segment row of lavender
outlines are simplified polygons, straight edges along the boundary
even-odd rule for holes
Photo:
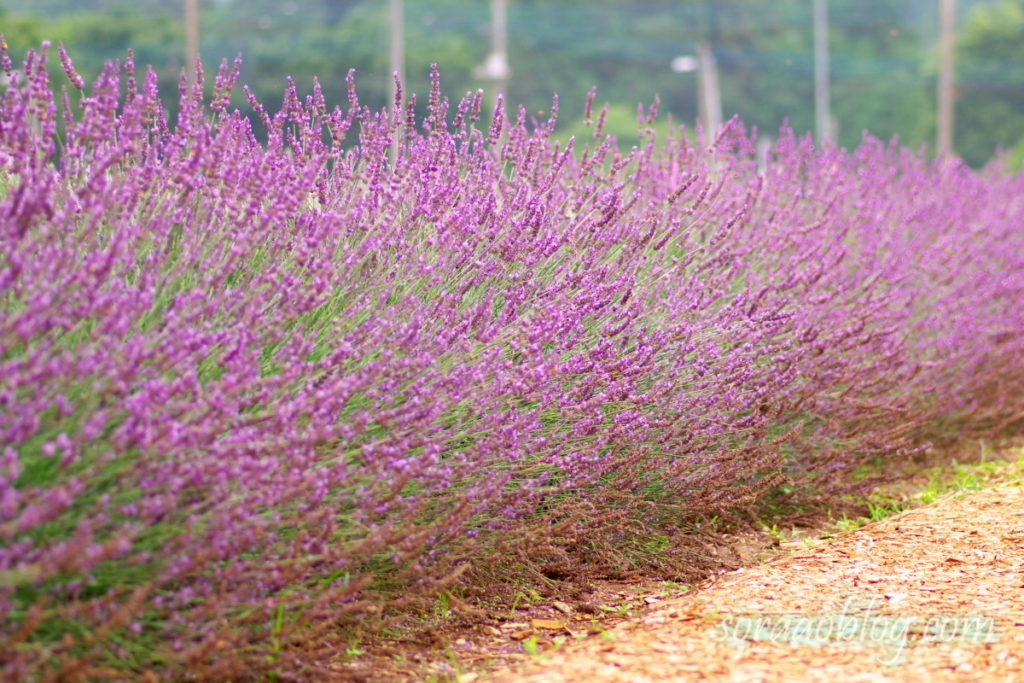
[[[547,122],[503,120],[500,106],[482,127],[479,92],[449,110],[435,75],[426,120],[416,121],[415,97],[378,113],[360,105],[350,76],[347,107],[330,109],[318,88],[303,101],[291,86],[276,115],[254,103],[270,140],[258,142],[251,121],[227,109],[238,66],[222,65],[206,103],[201,82],[181,89],[181,112],[173,125],[165,119],[151,70],[139,79],[132,61],[110,66],[88,92],[62,52],[73,91],[53,96],[43,49],[16,71],[3,53],[10,84],[0,106],[0,297],[0,658],[5,676],[60,669],[66,674],[189,670],[217,678],[261,666],[295,672],[340,624],[380,614],[382,596],[436,594],[482,563],[546,562],[747,505],[783,484],[836,492],[855,485],[852,470],[872,457],[902,457],[945,430],[1000,435],[1021,428],[1024,414],[1024,179],[993,166],[981,172],[868,139],[852,154],[783,135],[759,171],[751,137],[735,121],[714,142],[678,136],[623,153],[601,134],[596,112],[593,139],[561,145],[553,139],[557,101]]]

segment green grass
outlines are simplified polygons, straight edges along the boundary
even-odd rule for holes
[[[831,528],[825,532],[845,533],[916,507],[935,502],[945,497],[958,497],[974,491],[1006,483],[1024,483],[1024,447],[1002,451],[993,459],[994,452],[990,443],[979,441],[979,457],[976,462],[943,464],[927,467],[915,475],[911,481],[898,482],[880,487],[870,494],[867,499],[868,515],[849,517],[845,514],[830,520]],[[785,541],[794,536],[774,524],[764,524],[765,530],[779,541]]]
[[[774,539],[774,545],[793,550],[809,550],[832,538],[911,509],[935,502],[945,497],[958,497],[974,491],[1002,484],[1024,484],[1024,448],[1020,447],[997,450],[987,441],[976,441],[976,460],[965,462],[944,462],[904,470],[904,475],[891,483],[880,486],[863,498],[843,495],[837,508],[859,507],[866,510],[865,514],[835,513],[823,508],[820,502],[792,501],[782,487],[763,498],[758,507],[761,531]],[[886,473],[887,461],[881,460],[862,465],[852,474],[856,478]],[[776,553],[764,548],[756,557],[760,563],[776,558]],[[786,526],[789,519],[799,519],[799,525]]]

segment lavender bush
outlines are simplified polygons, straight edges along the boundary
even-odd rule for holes
[[[9,84],[0,106],[0,371],[0,660],[5,678],[193,676],[209,678],[308,673],[341,627],[441,592],[474,567],[505,562],[541,565],[618,546],[698,516],[740,510],[783,485],[828,493],[856,487],[851,471],[871,458],[900,457],[951,431],[995,436],[1018,432],[1024,420],[1024,181],[994,165],[980,172],[867,138],[858,150],[820,149],[786,131],[759,172],[752,136],[736,120],[714,141],[681,133],[623,153],[594,120],[592,140],[554,141],[558,101],[546,122],[503,119],[501,104],[481,126],[481,92],[449,107],[435,70],[426,119],[417,121],[414,97],[379,112],[360,105],[350,74],[347,108],[329,108],[319,87],[301,99],[292,83],[274,115],[250,98],[270,137],[258,141],[251,121],[228,108],[239,65],[222,64],[207,102],[202,81],[181,88],[181,115],[172,123],[163,115],[152,70],[140,77],[130,54],[123,65],[110,64],[88,92],[63,49],[60,56],[73,88],[54,97],[43,47],[17,73],[3,52]],[[638,121],[654,122],[657,102]]]

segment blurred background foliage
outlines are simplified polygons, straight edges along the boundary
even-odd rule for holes
[[[690,125],[697,117],[697,74],[675,72],[669,66],[675,56],[695,53],[698,42],[709,41],[718,61],[724,113],[770,133],[786,121],[799,132],[814,129],[812,0],[509,0],[509,61],[512,69],[507,101],[543,118],[555,91],[562,97],[561,129],[566,135],[585,131],[580,122],[587,91],[597,85],[599,103],[610,104],[609,129],[626,145],[637,142],[636,105],[649,103],[656,93],[675,122]],[[386,103],[390,89],[387,0],[201,0],[201,54],[208,73],[222,60],[243,53],[242,79],[273,109],[280,100],[287,75],[294,76],[301,92],[308,92],[315,74],[332,102],[344,102],[344,76],[350,67],[356,68],[360,100],[376,108]],[[908,147],[935,146],[938,0],[829,0],[831,106],[841,146],[855,147],[865,130],[886,140],[896,134]],[[169,112],[174,112],[178,77],[185,63],[183,0],[0,0],[0,26],[16,59],[44,39],[65,42],[79,70],[89,79],[105,60],[123,58],[127,47],[135,49],[138,63],[156,67]],[[1008,148],[1019,163],[1024,157],[1024,0],[958,0],[956,152],[973,165],[984,164],[998,148]],[[486,0],[405,0],[406,82],[424,104],[430,63],[439,64],[446,94],[456,101],[468,90],[490,87],[476,72],[490,50],[490,2]],[[235,106],[248,107],[239,92]]]

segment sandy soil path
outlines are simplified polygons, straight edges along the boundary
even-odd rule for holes
[[[638,620],[623,623],[599,637],[573,642],[518,666],[475,679],[504,683],[532,681],[741,681],[1024,681],[1024,491],[1019,484],[998,486],[955,498],[948,497],[844,534],[825,545],[764,564],[724,574],[706,589],[660,602]]]

